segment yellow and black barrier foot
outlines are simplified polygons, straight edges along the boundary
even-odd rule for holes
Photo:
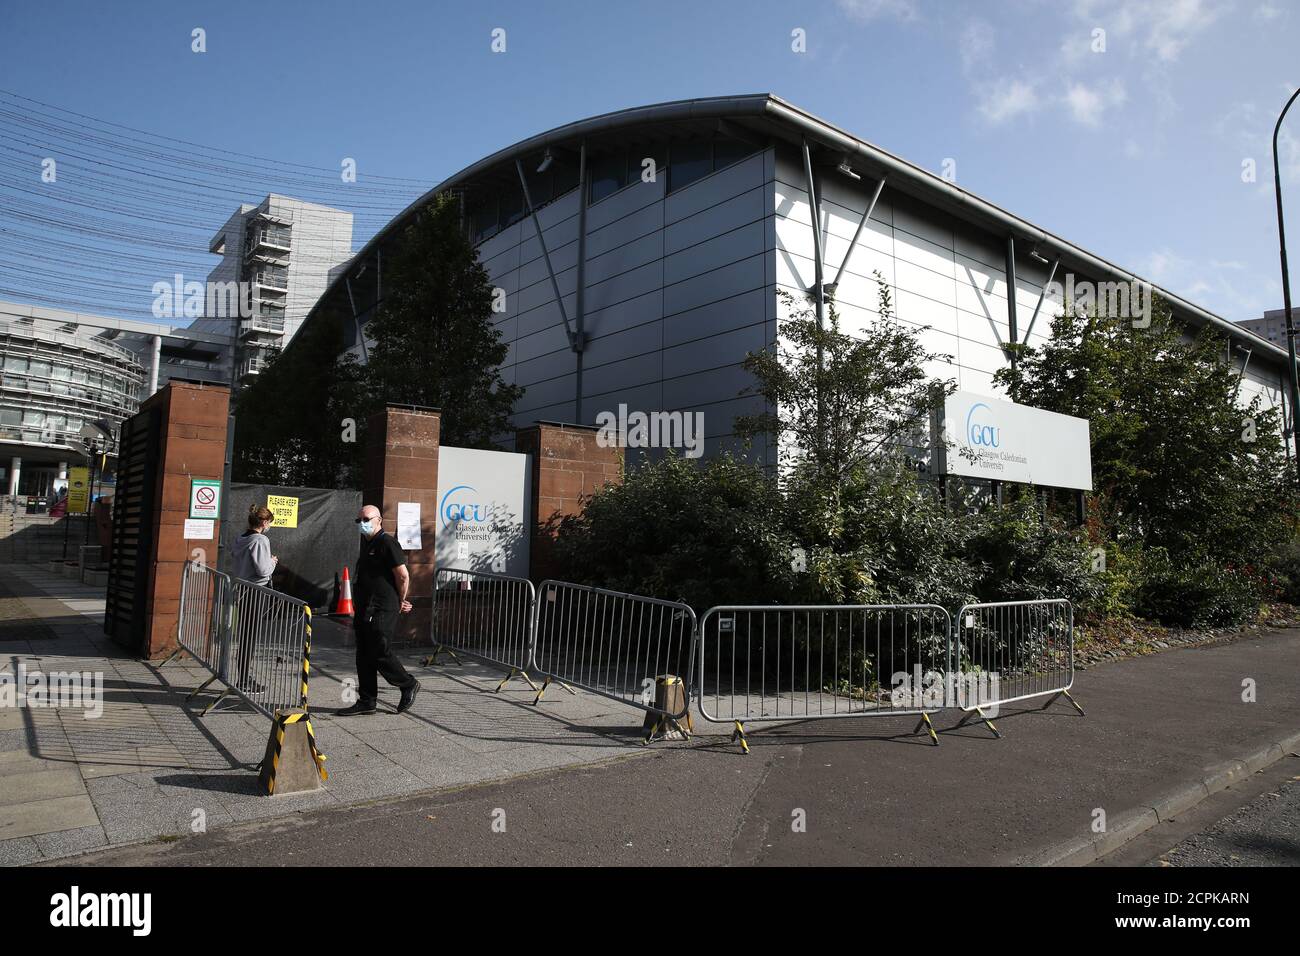
[[[187,697],[187,701],[192,700],[214,682],[218,678],[214,677],[210,677],[192,691]]]
[[[642,741],[643,746],[649,744],[657,733],[661,725],[661,721],[657,719],[650,724]]]
[[[230,687],[226,687],[221,692],[214,700],[210,702],[206,708],[202,711],[200,716],[205,716],[231,693]]]
[[[732,742],[739,742],[741,749],[744,754],[749,754],[750,750],[747,738],[744,731],[743,724],[739,721],[734,721],[735,727],[731,739]]]
[[[918,732],[924,727],[936,747],[939,743],[935,730],[928,714],[923,712],[921,718],[913,732],[914,733]]]
[[[1079,704],[1071,695],[1068,690],[1062,692],[1066,698],[1078,712],[1082,716],[1086,716],[1084,709]]]
[[[670,719],[672,727],[686,739],[690,739],[692,735],[690,731],[694,729],[692,725],[689,731],[686,726],[685,728],[680,721],[674,718],[675,719]],[[689,715],[687,718],[687,723],[690,724]]]
[[[276,711],[265,756],[259,768],[259,779],[269,796],[277,792],[288,793],[317,789],[329,777],[324,765],[327,758],[319,751],[308,711],[302,708],[288,711]],[[286,748],[286,736],[291,740]]]
[[[513,678],[517,676],[522,677],[534,691],[539,691],[538,687],[531,679],[527,673],[517,668],[511,668],[510,672],[495,688],[494,692],[498,692]]]
[[[445,654],[449,656],[459,666],[463,666],[460,659],[451,648],[441,644],[436,646],[432,653],[421,661],[422,666],[430,666],[436,663],[440,655]]]
[[[551,677],[546,677],[540,689],[539,688],[533,702],[534,705],[538,704],[551,682]]]
[[[988,728],[993,734],[995,738],[1002,739],[1002,736],[995,726],[990,718],[983,713],[983,711],[977,708],[977,712]]]
[[[185,653],[185,649],[181,646],[177,646],[163,661],[158,664],[158,669],[162,668],[182,654]]]

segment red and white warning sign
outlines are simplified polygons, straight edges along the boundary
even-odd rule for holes
[[[191,478],[189,518],[198,518],[215,519],[219,517],[221,484],[220,480],[203,479]]]

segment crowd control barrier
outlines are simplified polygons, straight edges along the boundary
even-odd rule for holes
[[[183,648],[212,675],[190,694],[190,700],[218,680],[225,688],[203,711],[205,715],[232,693],[273,720],[277,709],[306,708],[310,667],[311,610],[305,603],[280,592],[238,579],[195,562],[187,562],[182,575],[177,651],[162,663],[166,665]]]
[[[958,705],[965,713],[961,725],[978,716],[996,736],[1001,736],[988,715],[1002,705],[1048,696],[1044,709],[1063,695],[1081,715],[1085,712],[1069,693],[1074,681],[1074,634],[1072,605],[1065,598],[963,605],[957,617],[953,648],[953,669],[961,675]],[[986,674],[987,681],[971,680]]]
[[[696,696],[701,717],[712,722],[734,724],[732,738],[748,753],[745,725],[753,722],[911,716],[919,718],[914,732],[924,728],[936,745],[938,741],[929,714],[944,708],[952,646],[949,612],[935,604],[899,605],[716,606],[708,610],[700,621]]]
[[[532,634],[536,595],[534,587],[528,579],[484,572],[444,568],[436,571],[433,628],[434,651],[423,661],[427,667],[444,653],[459,663],[459,654],[465,654],[507,670],[508,674],[495,688],[499,692],[512,677],[521,676],[535,692],[539,689],[528,674],[532,649]]]
[[[532,659],[534,673],[545,680],[534,701],[539,702],[551,682],[583,689],[659,716],[685,734],[678,722],[689,713],[693,664],[692,643],[697,622],[693,609],[682,603],[547,579],[538,588],[535,608]],[[683,705],[679,712],[669,712],[655,705],[655,678],[671,675],[684,678]]]

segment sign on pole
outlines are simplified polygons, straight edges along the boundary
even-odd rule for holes
[[[976,393],[957,391],[945,399],[941,438],[934,444],[939,473],[1004,482],[1031,484],[1044,487],[1092,491],[1089,420],[996,399]]]
[[[221,481],[217,479],[203,479],[191,478],[189,518],[196,518],[215,519],[219,518],[220,506]]]
[[[86,514],[88,510],[90,484],[88,467],[69,467],[68,472],[68,491],[67,514]]]

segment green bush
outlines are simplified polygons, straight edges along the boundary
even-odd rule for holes
[[[1165,552],[1157,550],[1146,554],[1144,577],[1135,594],[1135,610],[1141,616],[1174,626],[1226,626],[1249,622],[1257,614],[1262,597],[1261,579],[1242,570],[1224,568],[1211,561],[1174,562]]]
[[[609,486],[589,498],[581,515],[566,517],[557,530],[555,555],[565,573],[575,582],[686,602],[700,614],[716,603],[780,603],[790,592],[792,543],[784,531],[783,500],[775,482],[758,467],[723,456],[704,463],[673,456],[630,470],[622,484]]]

